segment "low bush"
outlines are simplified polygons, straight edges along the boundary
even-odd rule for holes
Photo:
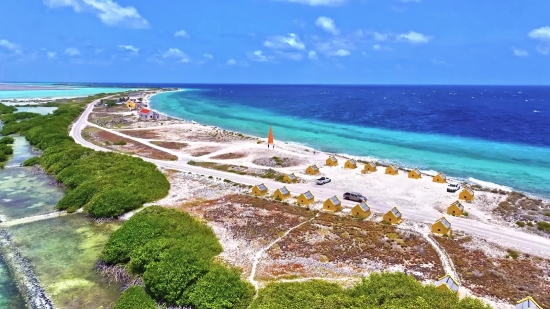
[[[15,140],[14,138],[9,136],[5,136],[0,139],[0,144],[13,144]]]
[[[518,221],[515,223],[520,227],[525,227],[526,224],[524,223],[526,222]]]
[[[546,232],[550,232],[550,222],[540,221],[538,223],[537,221],[537,226],[538,230],[544,231]]]
[[[117,141],[113,142],[113,145],[125,145],[127,144],[126,141],[122,140]]]
[[[487,309],[491,307],[484,304],[479,300],[468,297],[460,298],[454,293],[438,289],[431,285],[422,285],[411,276],[401,273],[373,273],[369,277],[363,278],[361,282],[350,289],[345,290],[336,284],[323,281],[316,281],[284,283],[270,283],[264,289],[260,290],[258,296],[251,305],[250,309],[273,309],[277,308],[324,309],[340,308],[367,309],[428,309],[435,308],[458,309]]]
[[[187,214],[173,209],[167,209],[157,206],[151,206],[133,216],[119,229],[112,234],[102,253],[102,259],[109,264],[127,264],[130,271],[137,275],[142,275],[144,285],[153,298],[169,305],[184,306],[191,306],[198,309],[228,308],[247,308],[255,290],[248,283],[241,281],[239,270],[228,269],[221,265],[213,263],[213,258],[221,252],[222,248],[211,229]]]
[[[155,301],[150,297],[142,287],[138,286],[130,286],[127,290],[123,292],[113,308],[114,309],[156,309],[157,305]]]

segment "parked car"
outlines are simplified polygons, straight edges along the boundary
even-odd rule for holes
[[[367,200],[367,198],[361,194],[356,192],[346,192],[343,196],[344,199],[350,200],[358,202],[366,202]]]
[[[331,182],[331,179],[327,177],[322,177],[318,179],[317,178],[316,183],[319,185],[321,185]]]
[[[447,188],[447,192],[451,192],[452,193],[456,192],[461,188],[459,184],[455,183],[452,183],[448,184]]]

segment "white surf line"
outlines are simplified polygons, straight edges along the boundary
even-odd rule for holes
[[[293,227],[288,230],[281,236],[275,240],[267,246],[262,249],[255,254],[253,263],[251,273],[248,279],[254,286],[256,290],[256,295],[257,295],[259,287],[259,283],[254,279],[256,273],[257,267],[262,256],[262,255],[274,245],[285,237],[291,232],[295,229],[315,219],[318,215],[318,213],[316,216],[297,225]]]
[[[62,212],[57,212],[40,215],[28,217],[5,221],[0,223],[0,227],[8,227],[27,223],[45,220],[64,216],[68,215],[69,214],[65,211],[60,211]]]

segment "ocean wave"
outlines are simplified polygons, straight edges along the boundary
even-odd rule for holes
[[[469,181],[476,184],[481,185],[481,186],[493,189],[496,189],[504,191],[511,192],[512,190],[512,188],[506,186],[500,185],[490,182],[479,180],[471,177],[467,179]]]

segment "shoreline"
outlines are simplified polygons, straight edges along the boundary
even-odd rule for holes
[[[325,155],[333,155],[341,158],[348,159],[352,158],[357,161],[374,162],[380,166],[397,165],[398,168],[404,171],[410,171],[416,167],[406,166],[390,158],[382,158],[370,156],[354,156],[344,153],[335,153],[329,152],[312,147],[302,143],[280,140],[281,143],[297,150],[298,149]],[[515,192],[519,192],[533,198],[541,199],[544,201],[550,201],[550,198],[535,193],[518,190],[513,188],[490,181],[478,179],[468,176],[462,177],[442,172],[448,177],[449,183],[465,183],[478,186],[486,190],[500,190],[508,193]],[[190,119],[185,119],[169,115],[167,113],[154,109],[151,102],[151,98],[159,94],[167,92],[184,92],[185,88],[169,91],[161,91],[150,96],[147,100],[148,108],[157,112],[170,118],[176,119],[187,122],[194,123],[198,125],[210,127],[244,135],[244,136],[265,142],[267,142],[267,137],[261,137],[232,130],[227,129],[216,125],[211,125],[200,123]],[[432,177],[440,172],[430,169],[420,169],[422,175]]]

